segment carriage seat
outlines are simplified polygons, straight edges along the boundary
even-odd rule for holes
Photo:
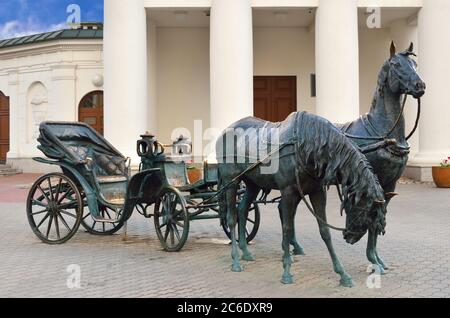
[[[127,180],[127,171],[126,162],[124,158],[111,154],[107,154],[103,149],[99,149],[94,145],[87,143],[76,143],[67,147],[71,151],[82,161],[87,161],[91,169],[94,169],[96,175],[99,183],[109,183],[125,181]]]

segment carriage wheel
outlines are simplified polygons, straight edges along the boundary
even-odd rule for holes
[[[86,208],[81,223],[88,233],[95,235],[111,235],[115,233],[120,230],[123,226],[125,222],[118,222],[114,223],[102,222],[95,221],[92,217],[89,208]],[[100,216],[105,219],[119,219],[121,216],[123,210],[121,208],[117,211],[111,208],[106,206],[100,205],[99,208]]]
[[[171,252],[175,252],[181,250],[186,242],[189,231],[189,215],[186,208],[185,200],[178,190],[168,187],[162,190],[156,203],[155,202],[154,217],[154,221],[156,232],[164,250]]]
[[[27,215],[29,223],[34,233],[44,242],[50,244],[62,244],[69,240],[77,231],[81,222],[83,210],[83,202],[79,190],[73,181],[64,175],[59,173],[53,173],[41,177],[35,182],[30,191],[27,200]]]
[[[247,243],[250,243],[255,237],[258,231],[260,223],[260,210],[258,204],[254,203],[252,203],[249,210],[247,218],[246,229],[246,237]],[[231,240],[231,233],[227,224],[222,224],[223,229],[228,238]],[[239,233],[238,229],[236,232],[237,234],[237,241],[239,241]],[[238,217],[238,221],[239,223],[239,219]]]

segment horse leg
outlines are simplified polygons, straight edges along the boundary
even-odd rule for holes
[[[387,270],[389,270],[389,268],[384,261],[378,254],[377,247],[377,243],[378,235],[375,235],[374,240],[374,247],[375,255],[379,264],[381,265],[382,269]]]
[[[380,271],[383,275],[385,271],[386,270],[390,269],[388,267],[382,258],[378,255],[377,247],[377,243],[378,235],[375,233],[371,233],[369,230],[369,237],[368,241],[367,250],[372,249],[372,253],[373,253],[380,268]],[[389,185],[384,187],[385,194],[386,193],[391,192],[395,192],[396,185],[395,181],[394,183],[390,184]],[[388,208],[387,207],[390,202],[391,198],[386,198],[386,209]],[[373,263],[369,258],[369,262],[370,260],[373,265]],[[372,246],[368,245],[372,244]]]
[[[241,272],[242,270],[239,259],[239,254],[236,236],[237,211],[236,203],[237,186],[232,184],[225,192],[226,201],[227,209],[227,221],[231,236],[232,250],[231,254],[232,260],[232,272]]]
[[[255,261],[252,255],[248,249],[248,244],[246,238],[246,231],[247,233],[246,227],[249,210],[250,207],[253,202],[256,199],[260,189],[255,185],[250,183],[246,183],[246,191],[238,207],[238,214],[239,242],[239,246],[243,253],[242,260],[249,261]]]
[[[381,274],[385,274],[384,266],[378,260],[378,258],[376,254],[376,248],[377,238],[378,234],[371,230],[369,230],[367,247],[366,252],[367,258],[372,264],[375,272]]]
[[[333,268],[336,273],[340,275],[340,284],[345,287],[353,287],[354,285],[353,281],[351,277],[345,270],[336,254],[332,243],[330,231],[328,227],[324,224],[321,221],[317,220],[319,228],[320,234],[322,238],[326,245],[333,263]],[[326,222],[326,194],[325,190],[321,190],[321,191],[314,194],[309,195],[311,202],[317,216]]]
[[[293,238],[290,244],[294,247],[293,252],[294,255],[305,255],[305,253],[304,249],[297,240],[296,235],[295,227],[295,223],[294,221],[293,228]],[[295,217],[294,215],[294,219],[295,221]]]
[[[280,205],[282,216],[282,230],[283,236],[282,240],[283,258],[283,264],[284,272],[282,276],[281,282],[284,284],[293,284],[293,277],[290,271],[291,266],[293,262],[292,257],[290,253],[290,243],[293,238],[294,227],[293,226],[294,222],[294,218],[295,212],[299,202],[298,194],[297,190],[292,187],[282,191],[282,199]]]
[[[304,249],[299,243],[296,238],[295,223],[294,221],[293,230],[293,238],[290,244],[294,247],[293,252],[294,255],[305,255]],[[282,213],[282,211],[280,205],[278,205],[279,214],[281,223],[283,224]],[[295,216],[294,219],[295,221]]]

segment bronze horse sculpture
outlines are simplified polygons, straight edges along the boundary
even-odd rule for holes
[[[390,51],[390,57],[383,65],[379,73],[377,85],[371,108],[369,113],[352,122],[342,125],[336,125],[366,156],[379,180],[385,194],[386,206],[395,195],[396,183],[403,173],[408,159],[409,147],[407,141],[415,131],[419,122],[420,114],[420,99],[425,93],[426,85],[417,73],[417,63],[410,57],[414,55],[412,42],[407,50],[397,53],[395,45],[392,41]],[[382,274],[389,268],[377,252],[377,242],[378,234],[369,228],[366,254],[368,259],[374,266],[376,271]],[[416,121],[416,126],[407,137],[405,133],[405,123],[403,113],[406,100],[406,95],[410,95],[417,99],[419,103],[418,115]],[[294,254],[303,255],[305,250],[297,241],[294,235],[291,243],[294,247]],[[363,236],[357,238],[344,235],[347,242],[353,244],[359,241]],[[401,95],[405,95],[405,99],[401,102]],[[357,212],[350,209],[351,215]],[[283,218],[280,211],[280,218]]]
[[[368,152],[366,156],[374,170],[386,195],[386,206],[393,197],[398,179],[402,176],[407,163],[410,149],[407,140],[411,137],[415,130],[407,137],[405,133],[405,123],[403,112],[407,95],[411,95],[418,100],[420,106],[420,99],[425,93],[426,85],[417,72],[417,62],[410,57],[415,56],[413,49],[413,42],[404,52],[396,53],[395,42],[391,42],[390,57],[383,65],[379,73],[377,86],[369,113],[352,122],[342,125],[337,125],[347,136],[361,148],[369,147],[378,141],[389,138],[396,141],[385,147],[381,147],[372,152]],[[376,248],[378,235],[369,229],[367,249],[367,257],[372,264],[378,267],[382,274],[388,267],[379,255]],[[416,128],[420,115],[420,107],[418,114],[416,122]],[[401,98],[405,94],[405,99],[402,104]]]
[[[222,194],[219,199],[222,211],[226,211],[228,226],[231,232],[232,248],[232,271],[241,272],[235,225],[239,223],[239,237],[245,237],[245,224],[237,220],[244,220],[249,207],[262,189],[266,193],[273,189],[282,191],[279,209],[282,219],[283,240],[282,238],[284,272],[281,281],[286,284],[294,282],[290,271],[292,260],[289,248],[294,238],[294,219],[298,204],[308,195],[312,205],[311,210],[317,218],[321,236],[327,247],[332,260],[334,271],[340,275],[340,283],[344,286],[354,286],[351,277],[344,269],[333,248],[330,232],[326,219],[326,197],[327,185],[341,184],[344,200],[343,206],[346,211],[346,230],[344,234],[349,242],[357,241],[369,230],[377,234],[384,233],[385,223],[385,206],[384,191],[366,158],[354,144],[335,126],[323,118],[305,112],[292,114],[282,123],[273,123],[250,117],[238,121],[223,133],[216,143],[216,152],[219,165],[219,185]],[[249,159],[255,147],[259,148],[270,147],[271,151],[269,156],[252,164]],[[280,144],[271,144],[271,140],[262,140],[261,135],[253,131],[265,129],[277,131]],[[239,243],[243,260],[253,260],[245,239],[240,239]],[[246,184],[245,194],[237,208],[236,195],[240,181]],[[262,170],[275,160],[279,161],[278,169],[272,173],[262,173]],[[236,131],[251,132],[237,135]],[[238,155],[243,155],[244,160],[239,160]]]

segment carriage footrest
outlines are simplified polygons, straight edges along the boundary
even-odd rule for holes
[[[101,218],[97,218],[93,216],[91,217],[93,218],[95,222],[104,223],[118,223],[119,221],[119,219],[109,219]]]

